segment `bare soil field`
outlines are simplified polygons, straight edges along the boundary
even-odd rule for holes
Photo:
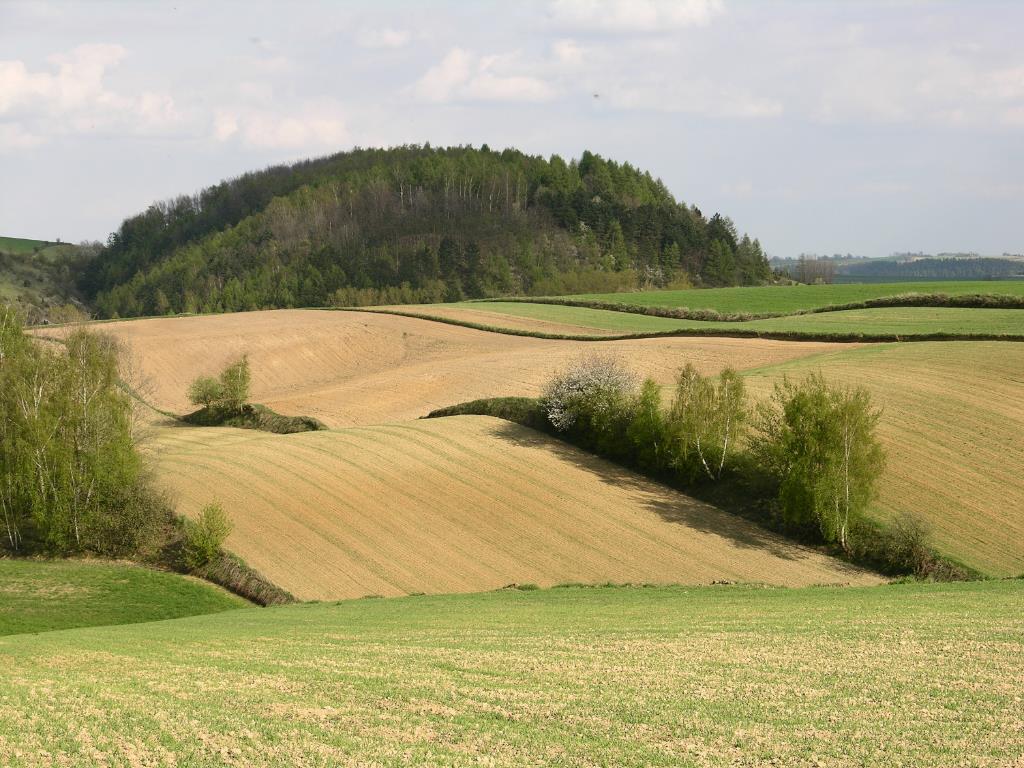
[[[708,583],[721,580],[795,586],[826,583],[877,584],[878,577],[769,533],[751,524],[528,429],[489,417],[457,417],[412,423],[282,436],[244,430],[162,427],[152,447],[159,479],[178,495],[180,511],[191,515],[213,499],[221,500],[236,526],[226,545],[263,574],[300,599],[338,599],[364,596],[482,591],[517,583]]]
[[[817,369],[831,380],[866,386],[883,410],[878,430],[888,452],[888,465],[881,482],[875,512],[886,519],[906,512],[927,522],[941,551],[991,576],[1024,575],[1024,419],[1024,342],[938,342],[877,345],[823,355],[810,360],[796,361],[749,373],[746,380],[755,394],[765,397],[784,375],[797,378]]]
[[[183,414],[190,408],[185,395],[189,383],[199,375],[217,373],[225,364],[246,352],[253,369],[252,399],[286,415],[312,415],[333,428],[415,419],[436,408],[482,397],[535,394],[553,371],[587,350],[621,354],[640,373],[667,385],[687,361],[709,373],[726,366],[747,369],[844,348],[850,345],[729,338],[665,338],[595,343],[508,336],[418,319],[381,314],[308,310],[280,310],[178,318],[162,318],[104,323],[96,327],[119,338],[128,348],[143,396],[161,409]],[[43,336],[60,335],[59,328],[36,331]]]

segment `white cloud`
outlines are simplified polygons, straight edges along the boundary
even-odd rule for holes
[[[378,48],[400,48],[406,45],[411,39],[411,34],[408,30],[386,27],[378,29],[364,28],[356,34],[356,42],[360,47],[373,49]]]
[[[5,124],[0,122],[0,154],[14,151],[30,149],[40,145],[46,141],[43,137],[27,132],[23,127],[16,123]]]
[[[48,58],[51,70],[32,71],[20,60],[0,61],[0,114],[8,114],[16,118],[21,125],[21,136],[32,135],[34,143],[40,143],[53,135],[74,132],[88,133],[115,129],[146,133],[176,125],[182,118],[170,94],[147,90],[134,95],[119,93],[107,87],[105,81],[108,71],[121,63],[128,53],[124,46],[109,44],[86,44]]]
[[[214,117],[212,129],[213,138],[221,142],[236,140],[249,149],[281,149],[314,151],[328,149],[338,149],[349,140],[349,133],[337,107],[330,105],[308,105],[283,115],[267,110],[245,109],[234,110],[226,109],[219,110]]]
[[[585,31],[631,33],[669,32],[692,26],[705,26],[724,9],[721,0],[555,0],[550,9],[550,17],[557,26]]]
[[[429,69],[413,87],[413,91],[417,98],[423,101],[439,103],[461,101],[541,102],[551,100],[556,92],[553,86],[543,79],[514,71],[520,63],[517,55],[491,56],[482,57],[460,48],[452,48],[440,63]]]
[[[585,54],[584,49],[573,40],[569,39],[563,39],[555,42],[552,46],[552,52],[556,60],[560,63],[571,67],[575,67],[584,63]]]

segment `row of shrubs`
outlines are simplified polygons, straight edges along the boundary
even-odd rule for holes
[[[830,544],[854,560],[894,574],[964,578],[969,573],[938,558],[929,546],[924,526],[909,517],[884,528],[866,516],[885,464],[885,453],[875,433],[880,415],[866,389],[834,385],[815,373],[800,381],[785,380],[776,386],[771,399],[756,406],[749,404],[742,377],[729,368],[710,378],[688,364],[680,371],[671,400],[664,404],[661,389],[652,379],[642,381],[616,357],[592,354],[577,361],[548,381],[541,398],[504,398],[476,401],[433,412],[431,417],[473,413],[496,416],[552,433],[595,453],[686,490],[736,509],[796,538]]]

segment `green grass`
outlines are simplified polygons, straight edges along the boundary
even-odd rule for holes
[[[589,308],[519,302],[465,302],[440,306],[466,309],[582,327],[602,331],[625,333],[661,333],[690,330],[752,331],[762,333],[849,334],[881,334],[916,335],[937,333],[958,334],[1024,334],[1024,311],[1011,309],[977,309],[916,307],[852,310],[781,317],[739,322],[684,320]],[[429,316],[432,307],[426,306],[419,311]],[[500,316],[494,322],[500,325]]]
[[[586,300],[670,308],[711,309],[724,313],[762,313],[773,312],[784,313],[862,301],[905,293],[943,293],[949,295],[980,294],[1000,294],[1024,296],[1024,281],[934,281],[930,282],[908,282],[881,284],[843,284],[746,287],[574,295],[559,297],[571,300]]]
[[[195,579],[126,564],[86,561],[0,560],[0,635],[43,632],[70,628],[143,622],[216,612],[246,607],[250,604],[218,588]]]
[[[48,241],[0,236],[0,252],[16,254],[29,254],[55,244]]]
[[[730,587],[678,588],[577,588],[312,604],[226,613],[160,623],[0,639],[0,749],[8,766],[63,765],[364,765],[503,766],[548,765],[662,766],[793,765],[863,766],[1015,765],[1024,752],[1021,696],[1024,689],[1024,581],[791,590]]]

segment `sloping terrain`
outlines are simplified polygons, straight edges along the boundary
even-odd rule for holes
[[[95,326],[123,341],[130,354],[137,388],[157,407],[181,414],[190,408],[185,395],[190,382],[199,375],[215,374],[229,361],[248,353],[253,369],[253,399],[283,414],[314,416],[333,428],[419,418],[433,409],[482,397],[535,394],[551,373],[578,355],[599,350],[623,355],[638,372],[668,384],[687,361],[713,373],[728,365],[744,369],[842,348],[833,344],[779,342],[767,340],[672,338],[593,343],[512,337],[418,319],[378,314],[305,310],[281,310],[233,314],[111,322]],[[36,332],[46,336],[60,335],[61,329],[43,329]]]
[[[178,494],[180,511],[190,515],[215,498],[223,503],[236,525],[226,545],[278,585],[302,599],[333,599],[363,596],[480,591],[515,583],[550,585],[567,582],[702,583],[721,580],[790,585],[878,582],[877,577],[793,544],[741,520],[531,430],[488,417],[455,417],[403,424],[281,436],[243,430],[172,427],[160,429],[152,448],[159,480]]]
[[[240,611],[152,624],[0,638],[0,756],[11,766],[453,766],[617,766],[624,768],[699,766],[963,766],[1012,768],[1024,752],[1021,706],[1024,581],[904,585],[862,589],[754,589],[738,587],[543,590],[347,602]]]
[[[906,293],[960,295],[967,294],[1001,294],[1024,296],[1024,280],[982,280],[970,281],[937,281],[748,287],[577,294],[561,297],[572,300],[587,300],[623,304],[672,308],[711,309],[726,313],[783,313],[863,301]]]
[[[682,332],[768,334],[794,334],[811,339],[817,336],[836,334],[846,336],[856,335],[909,337],[932,334],[968,335],[1024,336],[1024,309],[928,307],[875,308],[835,311],[743,321],[715,321],[659,317],[628,311],[526,302],[492,302],[488,301],[433,305],[407,305],[381,308],[376,311],[393,311],[408,315],[472,323],[495,329],[505,329],[574,336],[604,336]],[[755,289],[770,293],[771,288]]]
[[[748,385],[763,397],[770,392],[772,383],[786,375],[796,378],[818,369],[832,381],[865,385],[883,410],[878,430],[888,450],[888,466],[881,483],[876,513],[885,518],[908,512],[929,524],[940,550],[985,573],[998,576],[1024,575],[1024,428],[1024,342],[943,342],[876,345],[821,355],[811,360],[778,365],[747,375]]]
[[[246,601],[199,579],[137,566],[129,563],[82,560],[46,560],[0,559],[0,635],[50,631],[82,627],[154,621],[217,612],[251,606]]]

